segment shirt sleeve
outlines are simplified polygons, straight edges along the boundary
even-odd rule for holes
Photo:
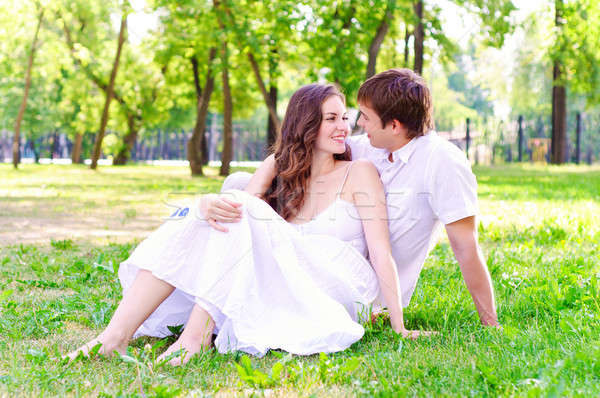
[[[442,143],[433,151],[428,172],[430,206],[437,217],[442,223],[447,224],[478,214],[477,195],[477,185],[476,178],[471,169],[470,163],[463,153],[451,143]]]
[[[346,142],[350,148],[352,153],[352,160],[356,160],[362,158],[366,158],[367,154],[370,144],[366,135],[367,134],[356,135],[347,137]]]

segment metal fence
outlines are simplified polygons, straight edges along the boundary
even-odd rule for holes
[[[450,132],[438,132],[463,150],[474,164],[491,164],[517,162],[550,162],[551,152],[551,137],[552,133],[550,117],[538,116],[527,118],[520,116],[508,123],[493,121],[480,121],[476,124],[467,119],[464,124],[454,131]],[[567,157],[566,162],[591,164],[600,160],[600,121],[590,116],[577,113],[569,116],[567,123]]]
[[[192,130],[175,129],[177,130],[156,129],[144,132],[138,139],[132,149],[130,159],[134,161],[173,160],[187,160],[187,142],[192,136]],[[73,142],[65,133],[55,132],[32,139],[21,137],[21,159],[32,159],[36,162],[38,158],[60,159],[67,159],[71,157]],[[266,155],[266,140],[264,131],[241,124],[233,124],[233,161],[256,161],[264,159]],[[208,161],[220,161],[222,150],[222,128],[213,126],[205,131],[208,148]],[[0,131],[0,161],[8,162],[12,161],[12,131]],[[94,133],[85,134],[82,149],[82,159],[89,157],[94,138]],[[115,132],[108,132],[105,138],[106,140],[109,136]],[[107,158],[107,154],[103,152],[102,159]]]
[[[438,132],[443,136],[464,150],[474,164],[494,164],[510,162],[550,162],[551,123],[548,116],[538,116],[528,118],[519,117],[508,123],[494,120],[473,122],[467,119],[464,124],[451,132]],[[133,147],[130,157],[132,161],[179,160],[187,160],[187,142],[193,133],[189,130],[177,129],[172,130],[157,129],[143,132]],[[568,121],[568,162],[592,164],[600,159],[600,115],[596,118],[587,115],[570,114]],[[55,132],[38,137],[33,140],[23,137],[21,141],[21,159],[30,159],[47,158],[51,159],[70,158],[73,144],[66,134],[59,132]],[[266,134],[264,130],[241,123],[235,123],[233,130],[233,161],[261,161],[266,155]],[[221,160],[222,144],[222,129],[213,116],[205,133],[208,146],[209,161],[217,161]],[[12,132],[5,130],[0,132],[0,161],[8,162],[12,161]],[[94,137],[93,132],[85,135],[81,158],[89,157]],[[115,133],[109,132],[107,137]]]

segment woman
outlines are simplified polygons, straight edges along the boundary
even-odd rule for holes
[[[313,84],[301,88],[290,99],[275,152],[257,171],[245,191],[227,192],[238,202],[243,203],[243,218],[225,233],[214,230],[202,215],[213,198],[204,196],[197,207],[178,213],[181,219],[167,222],[142,242],[120,268],[119,277],[124,289],[124,296],[108,326],[99,336],[70,354],[71,358],[101,343],[100,353],[125,352],[129,340],[135,335],[165,336],[170,334],[166,326],[187,323],[182,335],[160,358],[166,358],[177,351],[183,354],[169,362],[175,364],[186,362],[193,354],[210,345],[213,332],[217,335],[214,343],[219,352],[238,350],[262,356],[270,349],[280,349],[302,355],[343,350],[361,338],[365,331],[358,322],[379,293],[387,305],[393,329],[404,336],[416,337],[419,333],[404,329],[396,268],[390,251],[384,191],[374,166],[365,161],[350,162],[350,153],[344,142],[349,131],[343,95],[333,86]]]

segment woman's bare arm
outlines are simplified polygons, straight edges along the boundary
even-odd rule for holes
[[[412,331],[407,330],[404,325],[401,298],[401,292],[398,278],[397,267],[391,253],[386,202],[384,189],[376,169],[371,163],[365,160],[358,160],[352,167],[345,191],[351,193],[352,199],[359,213],[365,234],[370,260],[378,279],[381,291],[390,315],[391,324],[394,331],[408,337],[414,338],[422,334],[429,334],[428,332]]]
[[[275,163],[275,158],[273,154],[271,154],[264,160],[260,167],[256,170],[246,188],[245,189],[246,192],[259,197],[263,199],[265,194],[271,185],[274,178],[276,174]]]

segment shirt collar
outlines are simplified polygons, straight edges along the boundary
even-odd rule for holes
[[[394,163],[400,160],[402,163],[407,164],[416,147],[416,143],[419,137],[417,137],[410,140],[409,142],[399,149],[391,153],[392,157]],[[386,160],[389,159],[389,152],[385,151],[385,155]]]

